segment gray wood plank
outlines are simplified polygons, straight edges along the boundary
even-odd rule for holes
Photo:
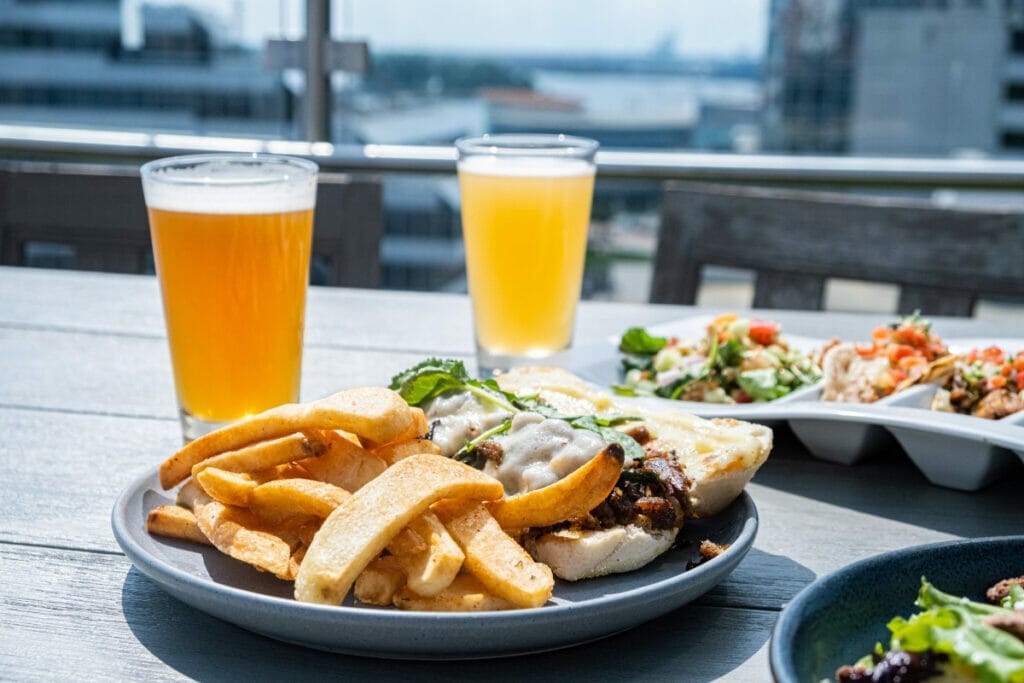
[[[158,286],[154,277],[24,268],[0,267],[0,327],[31,327],[119,335],[164,337],[164,328]],[[470,353],[473,347],[469,301],[462,295],[312,287],[309,293],[306,327],[306,345],[389,350],[416,350],[433,353]],[[632,325],[649,325],[700,314],[725,312],[684,306],[633,304],[587,301],[581,304],[574,343],[581,346],[601,343]],[[873,327],[890,319],[876,314],[829,313],[826,317],[802,311],[771,311],[789,333],[828,337],[868,338]],[[1024,336],[1024,319],[978,320],[932,316],[937,331],[945,336]]]
[[[168,350],[164,339],[0,327],[0,405],[33,407],[74,412],[94,412],[124,415],[177,418],[177,411]],[[352,386],[386,385],[394,374],[425,358],[427,353],[378,352],[355,350],[345,352],[310,345],[304,352],[301,397],[305,400],[318,398]]]
[[[171,598],[129,564],[123,556],[44,548],[27,548],[0,544],[0,602],[4,607],[0,623],[0,681],[71,680],[303,680],[328,677],[335,680],[426,681],[475,680],[513,681],[538,680],[594,681],[594,663],[600,663],[601,680],[762,680],[768,676],[764,647],[777,614],[772,611],[731,609],[696,603],[612,638],[562,651],[514,658],[472,662],[388,662],[313,651],[264,638],[206,615]]]
[[[470,306],[465,295],[311,287],[308,294],[305,341],[307,345],[365,349],[416,350],[435,354],[468,353],[473,349]],[[0,326],[37,328],[162,338],[165,334],[159,290],[155,277],[39,269],[0,267]],[[577,343],[594,342],[634,324],[645,324],[680,317],[682,309],[660,308],[637,304],[586,302],[581,309],[576,336]]]

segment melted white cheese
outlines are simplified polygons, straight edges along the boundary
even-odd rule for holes
[[[433,400],[424,411],[432,426],[432,440],[440,447],[442,454],[451,457],[467,443],[512,416],[511,429],[491,439],[501,446],[503,453],[500,464],[488,460],[483,471],[501,481],[508,496],[531,491],[556,482],[574,471],[594,457],[605,445],[602,439],[594,432],[574,428],[563,420],[547,419],[536,413],[520,412],[514,416],[465,392],[445,394]]]

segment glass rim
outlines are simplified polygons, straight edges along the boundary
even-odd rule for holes
[[[539,156],[588,160],[592,160],[599,146],[598,141],[588,138],[562,134],[535,134],[503,133],[459,138],[454,143],[460,158],[471,155],[480,156],[511,157],[535,157]]]
[[[260,186],[291,182],[298,180],[315,178],[319,172],[319,166],[314,162],[300,157],[261,153],[207,153],[172,156],[153,160],[140,166],[140,174],[144,181],[150,181],[168,185],[189,186]],[[270,168],[277,167],[293,169],[299,173],[298,177],[285,173],[277,175],[257,177],[213,178],[209,176],[173,175],[164,172],[173,168],[193,168],[217,162],[240,165],[258,165]]]

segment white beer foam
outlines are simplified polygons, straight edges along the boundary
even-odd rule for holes
[[[562,177],[589,176],[595,173],[594,163],[582,159],[570,158],[521,157],[502,157],[481,155],[469,157],[458,161],[458,171],[478,175],[549,178]]]
[[[316,195],[316,177],[300,170],[279,167],[235,166],[220,164],[204,164],[197,167],[156,170],[152,176],[143,175],[143,189],[147,207],[164,210],[191,213],[236,214],[260,214],[308,210],[314,208]]]

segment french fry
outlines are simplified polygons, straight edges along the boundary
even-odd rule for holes
[[[396,593],[407,583],[405,574],[394,556],[386,555],[373,560],[358,576],[354,585],[354,594],[356,599],[363,603],[379,606],[387,606],[392,604]]]
[[[206,545],[211,545],[209,540],[199,528],[194,514],[188,509],[175,505],[162,505],[150,511],[147,517],[147,529],[149,533],[176,539],[185,540]]]
[[[450,585],[434,596],[426,597],[418,595],[408,587],[399,590],[393,597],[392,604],[401,609],[426,611],[465,612],[491,611],[513,609],[515,605],[488,592],[479,579],[470,574],[463,574],[456,577]]]
[[[317,457],[302,460],[298,463],[308,471],[313,478],[333,484],[351,492],[355,491],[380,474],[388,467],[386,462],[336,431],[330,430],[322,433],[320,437],[327,446],[325,452]]]
[[[192,468],[191,474],[195,477],[204,469],[212,467],[232,472],[254,472],[267,470],[321,455],[327,450],[328,445],[321,437],[321,432],[297,433],[234,450],[218,454],[195,464]]]
[[[255,487],[251,496],[251,509],[262,519],[271,522],[297,515],[306,515],[324,519],[342,502],[352,496],[350,493],[332,484],[310,479],[281,479],[267,482]]]
[[[567,476],[550,485],[521,494],[486,503],[487,509],[503,528],[510,530],[549,526],[588,512],[598,506],[614,488],[620,475],[624,458],[624,450],[616,443],[611,443],[589,461]]]
[[[184,480],[196,464],[219,453],[236,450],[260,442],[283,437],[298,431],[321,429],[341,429],[378,443],[385,443],[393,440],[408,429],[413,420],[410,408],[398,394],[385,388],[367,387],[343,391],[320,400],[302,404],[286,404],[244,419],[192,441],[165,461],[160,468],[160,483],[166,490]]]
[[[450,584],[461,569],[465,556],[458,545],[435,515],[429,511],[414,520],[388,544],[388,548],[405,574],[408,587],[418,595],[426,597],[437,595]]]
[[[479,579],[488,592],[519,607],[540,607],[551,598],[554,582],[549,566],[534,561],[526,551],[503,530],[481,502],[453,498],[434,505],[433,510],[465,553],[464,567]]]
[[[404,432],[393,439],[390,443],[394,443],[406,441],[426,438],[429,431],[429,424],[422,409],[418,407],[410,407],[412,420],[409,426]],[[367,445],[373,448],[377,448],[388,444],[376,443],[368,443]]]
[[[434,442],[424,439],[413,439],[408,441],[395,442],[374,448],[371,452],[383,460],[388,465],[392,465],[399,460],[406,458],[410,456],[423,453],[440,454],[440,449]]]
[[[247,563],[262,571],[267,571],[285,580],[290,580],[292,576],[290,569],[291,548],[285,541],[269,532],[261,530],[254,514],[245,509],[223,505],[200,491],[192,499],[194,512],[199,529],[218,550],[234,558]]]
[[[401,460],[370,482],[332,512],[314,538],[300,567],[295,584],[295,596],[299,601],[326,604],[340,604],[358,575],[400,531],[436,501],[451,497],[484,500],[496,499],[504,493],[500,482],[468,466],[441,456],[422,454]]]
[[[198,472],[195,476],[195,480],[208,496],[224,504],[245,507],[249,506],[253,492],[257,485],[251,476],[245,473],[227,471],[216,467],[208,467]]]

